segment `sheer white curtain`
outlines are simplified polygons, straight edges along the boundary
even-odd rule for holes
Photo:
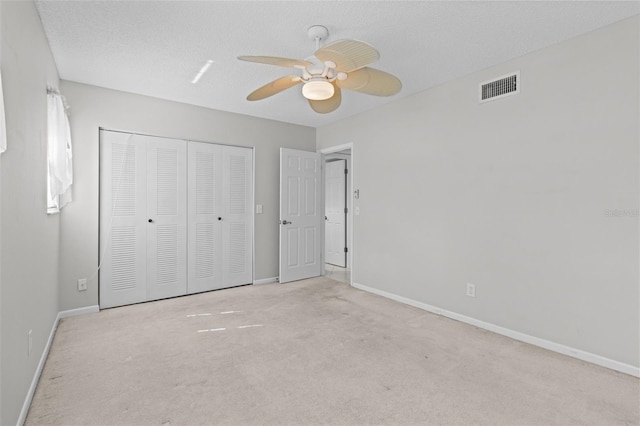
[[[62,96],[54,90],[49,90],[47,96],[47,105],[48,115],[47,130],[48,178],[48,207],[47,212],[51,214],[59,212],[61,208],[71,200],[71,186],[73,181],[72,158],[72,152],[70,128],[68,118],[66,114]]]
[[[0,155],[6,150],[6,124],[4,108],[4,102],[1,72],[0,75]]]

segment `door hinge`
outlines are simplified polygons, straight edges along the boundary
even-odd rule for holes
[[[348,252],[348,248],[346,246],[344,249],[345,254],[346,253]]]
[[[348,168],[347,170],[345,167],[344,172],[345,175],[348,174]]]
[[[347,214],[348,212],[348,208],[345,207],[344,209],[344,213]]]

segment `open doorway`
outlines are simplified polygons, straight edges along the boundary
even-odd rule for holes
[[[353,172],[352,168],[353,158],[353,152],[351,144],[326,149],[321,151],[324,155],[324,194],[325,214],[324,257],[325,261],[324,276],[349,284],[352,284],[352,259],[353,255],[352,230],[352,188]]]

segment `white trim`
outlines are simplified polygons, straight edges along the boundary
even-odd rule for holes
[[[94,306],[89,306],[70,310],[62,311],[58,314],[58,318],[60,319],[68,317],[86,314],[99,312],[99,306],[97,305],[92,305]]]
[[[17,422],[17,426],[21,426],[25,423],[36,389],[50,350],[60,319],[72,316],[99,312],[99,307],[96,305],[59,312],[56,317],[46,344],[43,351],[24,402]]]
[[[353,142],[343,144],[324,148],[317,151],[323,155],[323,162],[324,160],[324,155],[335,153],[346,150],[350,150],[351,154],[351,158],[349,166],[349,177],[351,194],[349,194],[350,199],[348,217],[348,224],[350,225],[347,230],[348,236],[348,241],[350,241],[348,261],[347,267],[350,269],[350,284],[353,284],[354,270],[354,248],[356,244],[354,232],[355,224],[354,217],[355,201],[354,203],[353,193],[355,189],[354,183],[355,171],[354,173],[355,161],[355,148]],[[324,253],[324,230],[323,228],[322,239],[322,253]],[[323,261],[322,268],[322,275],[325,276],[324,263]],[[323,178],[322,189],[323,194],[325,193],[324,186],[324,176]]]
[[[252,248],[252,280],[255,284],[256,264],[256,230],[255,226],[256,220],[256,157],[256,150],[254,145],[251,148],[252,153],[251,157],[252,165],[252,207],[253,213],[251,217],[252,237],[252,242],[251,240]]]
[[[17,426],[22,426],[25,422],[34,395],[45,363],[48,356],[51,345],[57,329],[60,318],[60,314],[59,312],[55,319],[53,326],[46,344],[37,367],[33,378],[24,402],[17,422]]]
[[[320,149],[318,152],[322,154],[337,153],[335,152],[343,151],[349,149],[353,149],[353,144],[354,143],[351,142],[340,145],[333,146]]]
[[[407,298],[353,282],[351,285],[358,289],[388,298],[393,300],[462,322],[508,337],[520,341],[575,358],[617,371],[637,377],[640,377],[640,367],[630,365],[595,354],[529,335],[476,319]]]
[[[254,282],[252,283],[255,285],[267,284],[274,283],[278,282],[278,277],[274,277],[270,278],[266,278],[252,281]]]

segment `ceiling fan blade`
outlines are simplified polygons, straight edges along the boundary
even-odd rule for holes
[[[333,96],[331,98],[324,100],[308,100],[311,107],[314,111],[318,113],[323,114],[331,112],[335,110],[340,106],[342,97],[341,94],[341,89],[334,84],[335,91]]]
[[[349,73],[346,80],[336,80],[337,86],[341,88],[371,95],[380,96],[391,96],[396,94],[402,89],[402,84],[400,80],[391,74],[373,68],[365,67]]]
[[[287,58],[267,56],[239,56],[238,59],[244,61],[260,63],[279,66],[284,67],[295,67],[304,68],[308,66],[312,65],[312,63],[307,61],[300,60]]]
[[[320,60],[324,62],[331,61],[336,64],[336,70],[348,73],[366,66],[378,60],[380,55],[377,50],[368,44],[360,41],[352,40],[339,40],[323,47],[316,51],[314,55]]]
[[[264,99],[280,92],[301,83],[299,76],[294,75],[290,75],[278,79],[271,82],[257,89],[247,96],[247,100],[254,101]]]

